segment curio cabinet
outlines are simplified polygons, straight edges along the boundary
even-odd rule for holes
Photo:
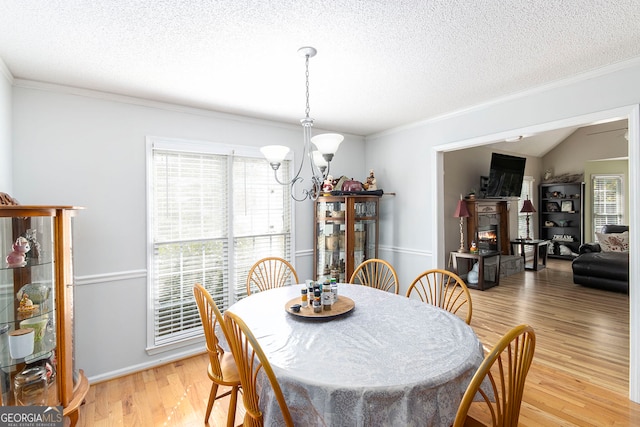
[[[2,287],[0,298],[0,362],[1,404],[5,406],[62,406],[64,415],[74,426],[77,421],[79,408],[89,388],[88,382],[83,372],[76,366],[74,352],[74,317],[73,300],[74,294],[72,248],[72,221],[78,207],[9,205],[0,207],[0,283]]]
[[[315,201],[314,248],[314,280],[321,280],[333,278],[342,283],[348,282],[356,267],[365,260],[378,257],[379,196],[361,195],[350,195],[346,196],[321,196]]]

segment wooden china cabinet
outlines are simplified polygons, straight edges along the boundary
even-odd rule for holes
[[[369,195],[348,195],[344,196],[321,196],[315,201],[314,238],[314,280],[323,280],[327,278],[333,278],[342,283],[348,282],[356,267],[365,260],[378,257],[379,200],[381,196]]]
[[[11,205],[0,207],[0,277],[2,288],[0,300],[0,380],[2,384],[1,405],[6,406],[29,405],[32,398],[41,400],[45,406],[62,406],[64,416],[69,418],[72,426],[77,422],[79,408],[89,388],[88,380],[84,374],[75,364],[74,339],[74,293],[72,251],[72,218],[80,208],[69,206],[41,206]],[[15,358],[15,335],[34,328],[33,345],[26,356]],[[25,372],[35,372],[41,381],[29,389],[30,395],[23,400],[21,380],[26,376]]]

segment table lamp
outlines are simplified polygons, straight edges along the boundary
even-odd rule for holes
[[[464,235],[463,230],[464,218],[471,216],[467,208],[466,202],[463,199],[462,195],[461,195],[454,213],[454,217],[460,218],[460,247],[457,252],[464,253],[469,251],[465,248],[464,241]]]
[[[522,208],[520,212],[522,213],[526,213],[526,239],[524,240],[531,240],[530,233],[530,217],[529,219],[530,213],[535,213],[536,211],[532,203],[529,199],[528,194],[527,197],[523,204]]]

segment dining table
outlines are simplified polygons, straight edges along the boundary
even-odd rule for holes
[[[233,304],[228,310],[241,317],[255,336],[271,365],[284,394],[290,412],[296,426],[450,426],[467,386],[483,359],[482,344],[470,326],[452,313],[414,298],[410,298],[366,286],[339,283],[337,301],[350,303],[346,309],[324,312],[322,317],[305,316],[305,312],[314,312],[309,307],[296,314],[288,306],[300,301],[301,291],[307,285],[292,285],[255,293]],[[284,425],[280,408],[270,388],[265,374],[259,381],[260,404],[266,426]]]

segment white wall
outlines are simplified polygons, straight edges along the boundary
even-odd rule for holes
[[[493,142],[515,134],[526,134],[573,126],[583,125],[607,118],[629,116],[630,194],[638,192],[638,172],[640,168],[639,131],[640,120],[637,106],[640,102],[640,60],[635,60],[570,80],[558,83],[489,103],[457,113],[367,137],[367,158],[376,159],[374,167],[378,170],[385,166],[385,179],[398,191],[395,221],[399,230],[394,235],[395,243],[394,255],[401,282],[406,283],[421,271],[428,268],[445,266],[446,260],[443,225],[451,214],[450,200],[444,198],[444,180],[448,179],[443,168],[443,152]],[[633,400],[640,402],[640,344],[639,333],[640,290],[633,286],[639,279],[640,252],[632,249],[630,278],[631,322],[630,394]],[[639,242],[640,203],[634,200],[630,210],[631,242]],[[387,244],[383,234],[380,241]]]
[[[145,137],[149,135],[257,146],[277,143],[297,148],[296,161],[301,157],[302,131],[297,119],[292,119],[292,124],[280,124],[136,100],[16,80],[13,99],[14,133],[13,148],[16,167],[13,174],[15,195],[23,204],[68,204],[86,207],[75,220],[76,326],[76,361],[92,381],[137,370],[178,357],[185,351],[203,351],[202,345],[151,356],[146,354],[146,274]],[[312,277],[312,202],[295,203],[296,265],[301,278]],[[332,164],[332,172],[365,178],[367,170],[364,163],[364,139],[347,134]]]
[[[12,128],[12,112],[11,107],[13,78],[0,57],[0,192],[7,193],[13,197],[12,162],[11,132]]]

